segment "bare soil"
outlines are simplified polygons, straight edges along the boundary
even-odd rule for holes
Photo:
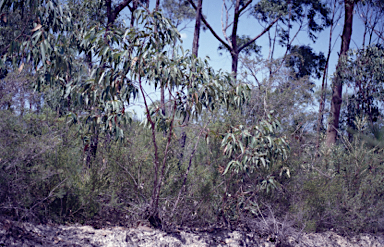
[[[140,225],[134,228],[118,227],[108,227],[97,229],[91,226],[76,225],[52,225],[54,224],[39,225],[26,222],[17,222],[4,218],[0,218],[0,246],[37,247],[55,246],[78,247],[98,247],[111,246],[115,247],[156,246],[162,247],[185,246],[195,247],[210,246],[277,246],[333,246],[352,246],[366,246],[379,247],[384,246],[384,237],[379,235],[375,236],[367,234],[363,234],[351,238],[343,237],[331,231],[323,233],[309,233],[295,234],[295,236],[288,236],[285,240],[280,240],[272,236],[261,236],[256,232],[250,232],[232,231],[220,229],[177,229],[167,232],[155,229],[145,225]]]

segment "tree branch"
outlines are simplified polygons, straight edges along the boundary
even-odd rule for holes
[[[228,23],[229,15],[228,10],[225,3],[225,0],[223,0],[222,13],[221,21],[222,25],[222,32],[230,47],[232,47],[231,41],[229,39],[226,34],[226,32],[229,26]],[[226,16],[225,23],[225,27],[224,24],[223,20],[224,12],[223,14],[225,8]]]
[[[246,9],[249,5],[250,4],[251,4],[253,0],[249,0],[239,11],[239,13],[240,13]]]
[[[133,1],[131,0],[124,0],[118,4],[110,14],[110,16],[108,16],[108,23],[111,24],[116,20],[118,14],[127,6]],[[112,1],[107,1],[110,2]]]
[[[174,205],[173,209],[171,213],[171,218],[172,218],[177,207],[180,199],[186,187],[186,183],[190,169],[192,164],[192,160],[194,156],[198,146],[199,142],[201,136],[205,130],[210,120],[209,120],[201,130],[199,134],[193,150],[190,156],[188,168],[183,177],[183,184],[179,191],[178,196]]]
[[[239,52],[240,53],[242,49],[243,49],[251,44],[263,35],[270,30],[270,29],[280,18],[280,16],[278,17],[272,22],[268,25],[268,27],[264,29],[261,33],[251,40],[240,47],[239,48],[238,50]]]
[[[201,17],[203,21],[203,22],[214,36],[217,40],[221,43],[229,50],[231,50],[231,48],[224,40],[220,38],[210,25],[207,21],[203,15],[201,15]],[[188,1],[197,12],[197,7],[192,0],[188,0]]]

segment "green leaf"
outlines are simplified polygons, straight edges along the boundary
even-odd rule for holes
[[[266,167],[266,162],[264,158],[262,156],[260,159],[264,167]]]
[[[45,64],[46,56],[45,51],[46,53],[44,45],[43,43],[40,43],[40,49],[42,57],[42,62],[45,67]]]

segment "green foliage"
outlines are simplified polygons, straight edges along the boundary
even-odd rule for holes
[[[375,132],[373,125],[381,115],[380,108],[380,104],[384,100],[383,95],[384,89],[382,85],[384,80],[384,77],[382,71],[383,62],[382,58],[384,51],[383,47],[378,44],[378,45],[367,47],[363,49],[352,51],[344,59],[338,72],[343,83],[349,87],[353,87],[356,92],[348,97],[346,113],[344,114],[347,127],[352,129],[352,132],[358,128],[354,125],[355,116],[362,118],[367,117],[371,125],[371,129]]]
[[[301,215],[300,224],[308,230],[320,231],[332,228],[343,234],[349,235],[360,232],[377,232],[383,230],[382,213],[383,215],[383,202],[379,196],[384,192],[383,181],[383,163],[382,165],[383,152],[382,148],[373,147],[367,146],[363,138],[365,134],[361,128],[360,131],[355,137],[352,143],[345,138],[343,146],[334,147],[333,149],[323,149],[321,153],[321,159],[313,164],[304,164],[303,169],[300,173],[302,186],[300,194],[303,198],[295,200],[300,202],[291,206],[291,210],[297,215]]]
[[[222,147],[224,147],[224,152],[228,157],[232,159],[227,166],[224,172],[224,174],[228,172],[229,169],[233,169],[237,173],[241,172],[252,173],[261,166],[265,168],[273,165],[273,164],[280,156],[283,160],[287,158],[287,152],[288,146],[284,137],[279,137],[278,129],[280,124],[277,120],[273,120],[269,114],[266,120],[261,121],[258,125],[248,128],[241,125],[237,128],[233,127],[231,131],[227,133],[222,142]]]
[[[26,218],[34,220],[47,216],[44,209],[54,197],[62,188],[65,180],[64,169],[72,164],[74,156],[70,156],[68,152],[74,151],[68,148],[62,150],[67,158],[64,165],[57,159],[52,159],[51,153],[64,141],[58,133],[59,128],[63,126],[63,121],[54,121],[51,114],[47,113],[43,115],[27,114],[23,117],[17,116],[12,116],[12,112],[1,110],[1,116],[9,120],[3,122],[1,126],[1,138],[2,142],[1,151],[1,169],[4,171],[1,176],[3,197],[1,207],[2,213],[9,214],[15,214],[21,219]]]
[[[167,16],[172,22],[174,26],[180,28],[179,26],[180,26],[183,21],[192,21],[195,17],[196,14],[194,10],[190,5],[187,0],[165,0],[161,2],[162,6],[161,6],[164,11],[167,15]]]
[[[290,53],[286,61],[286,66],[291,68],[294,72],[296,79],[301,78],[307,76],[312,76],[315,78],[320,79],[324,70],[326,62],[325,57],[321,51],[318,55],[312,51],[312,48],[308,46],[298,46],[294,45],[289,51]]]
[[[66,3],[71,13],[71,17],[74,24],[78,24],[81,26],[86,26],[90,27],[97,26],[105,26],[107,22],[106,13],[107,11],[105,6],[102,1],[96,0],[67,0]],[[115,24],[121,24],[120,22]]]
[[[329,10],[325,3],[317,0],[309,0],[301,1],[303,0],[287,1],[275,0],[271,1],[261,0],[254,6],[253,14],[257,20],[268,23],[278,17],[281,17],[284,24],[288,25],[288,29],[292,28],[294,22],[300,23],[302,25],[307,20],[309,38],[313,40],[317,39],[315,33],[322,31],[326,27],[330,25]],[[288,45],[289,39],[287,30],[280,29],[279,32],[280,44],[284,46]]]

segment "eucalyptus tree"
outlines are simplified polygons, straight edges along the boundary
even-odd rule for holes
[[[337,0],[334,0],[329,3],[331,7],[331,13],[329,31],[328,47],[325,65],[322,77],[321,93],[319,105],[319,110],[317,124],[317,130],[318,134],[317,141],[317,147],[320,148],[320,139],[321,133],[324,129],[323,122],[325,105],[326,103],[326,93],[328,82],[329,65],[330,61],[330,57],[332,50],[333,45],[331,44],[334,42],[333,35],[338,23],[342,16],[339,10],[341,6]]]
[[[349,96],[347,104],[346,121],[347,126],[353,131],[357,131],[357,127],[355,123],[357,117],[362,118],[366,118],[371,130],[376,133],[374,125],[382,114],[381,109],[382,102],[384,102],[384,96],[383,98],[384,89],[383,84],[384,80],[384,76],[381,69],[384,64],[382,60],[384,53],[383,45],[370,46],[354,51],[350,51],[347,57],[342,61],[340,77],[344,85],[354,88],[351,96]]]
[[[180,37],[178,32],[162,14],[157,12],[138,12],[137,20],[142,27],[139,31],[134,29],[120,30],[100,30],[92,29],[86,34],[81,45],[89,48],[88,42],[92,42],[95,54],[99,59],[99,66],[93,70],[91,79],[75,81],[65,89],[70,92],[73,98],[79,99],[78,103],[91,110],[85,120],[101,124],[103,130],[114,133],[117,138],[125,137],[120,126],[128,117],[126,108],[139,94],[144,101],[146,117],[144,124],[151,129],[154,152],[153,166],[154,170],[152,194],[149,209],[150,213],[149,218],[153,225],[159,226],[159,200],[167,163],[170,144],[174,136],[174,130],[177,126],[176,119],[188,116],[197,120],[203,109],[211,109],[222,103],[237,104],[244,100],[246,87],[239,85],[231,89],[231,76],[213,72],[207,62],[195,57],[174,44]],[[155,89],[162,87],[169,92],[170,98],[171,111],[168,115],[161,114],[161,105],[151,104],[144,85],[148,85]],[[167,138],[162,161],[160,157],[156,132],[166,130]],[[156,32],[152,31],[156,28]]]
[[[291,48],[287,57],[285,61],[286,66],[291,69],[294,75],[295,79],[298,79],[306,76],[310,76],[317,79],[320,79],[324,70],[325,65],[326,61],[323,53],[316,54],[311,47],[305,45],[301,46],[296,45]]]
[[[213,29],[204,16],[202,16],[202,21],[214,36],[220,43],[220,47],[230,52],[232,59],[232,72],[236,78],[238,69],[239,54],[250,46],[255,46],[255,42],[269,31],[272,27],[277,25],[278,22],[287,25],[287,29],[278,28],[279,30],[280,43],[288,47],[290,46],[292,39],[289,34],[289,30],[293,28],[293,23],[297,22],[300,26],[307,20],[308,33],[310,38],[315,39],[315,33],[323,30],[323,28],[329,25],[328,10],[324,4],[317,0],[309,1],[266,1],[262,0],[257,2],[252,0],[244,1],[240,0],[232,1],[223,0],[223,9],[222,24],[223,38]],[[238,29],[240,21],[240,17],[247,12],[252,13],[260,22],[262,30],[259,34],[253,37],[246,36],[242,37],[238,34]],[[195,10],[198,9],[194,1],[188,0]],[[229,21],[230,9],[233,9],[233,20]],[[232,29],[230,34],[226,33],[230,28]]]
[[[70,122],[78,124],[96,132],[110,133],[117,139],[123,139],[125,135],[121,127],[131,119],[128,107],[140,94],[145,104],[146,124],[151,129],[154,152],[153,167],[153,185],[148,217],[154,225],[159,226],[159,200],[166,167],[170,143],[174,137],[175,119],[179,117],[184,118],[188,115],[196,120],[204,108],[211,109],[221,103],[230,105],[243,102],[246,86],[238,85],[231,91],[231,76],[217,73],[209,67],[208,63],[173,45],[180,37],[179,33],[160,12],[137,11],[135,19],[138,23],[138,29],[109,26],[101,27],[97,25],[91,28],[81,22],[73,24],[69,10],[53,1],[45,3],[36,2],[36,10],[32,19],[34,24],[31,35],[16,41],[3,57],[1,66],[10,57],[21,72],[25,63],[30,63],[38,79],[35,84],[37,89],[45,87],[55,88],[61,92],[61,97],[71,99],[71,107],[81,107],[81,112],[73,112],[68,115]],[[159,112],[160,107],[151,103],[143,85],[148,85],[155,89],[161,87],[167,90],[171,98],[172,111],[167,117]],[[156,132],[166,129],[168,134],[162,161],[160,158]],[[96,65],[89,67],[76,57],[91,53]],[[1,9],[14,7],[13,4],[2,4]]]
[[[179,28],[179,32],[186,28],[189,22],[195,19],[194,35],[192,47],[192,54],[196,57],[198,57],[198,52],[199,40],[201,25],[201,16],[202,0],[198,0],[198,9],[196,12],[190,5],[187,0],[165,0],[162,5],[165,12],[176,27],[178,27],[183,23],[187,22],[184,27]],[[180,167],[183,160],[184,154],[184,150],[187,139],[186,131],[183,128],[179,142],[180,143],[181,151],[179,154],[179,158],[178,165]],[[184,121],[184,125],[186,126],[188,125],[190,116],[187,115]],[[163,92],[160,99],[164,101]],[[162,111],[165,112],[165,109]],[[161,104],[164,105],[164,103]]]
[[[180,32],[187,28],[190,22],[194,16],[194,12],[192,8],[191,8],[186,0],[165,0],[161,2],[161,5],[157,6],[156,9],[162,8],[162,10],[166,16],[179,31]],[[162,111],[165,116],[166,113],[165,92],[163,88],[160,88],[160,99],[162,107]],[[160,4],[160,1],[157,3]]]
[[[341,38],[342,38],[339,58],[338,63],[336,67],[336,75],[333,80],[332,85],[332,91],[331,107],[330,111],[331,115],[329,121],[327,129],[326,144],[330,146],[336,143],[337,134],[339,129],[340,112],[342,101],[342,81],[340,75],[341,71],[340,70],[341,64],[349,49],[352,34],[353,24],[354,9],[357,1],[353,0],[344,0],[344,23],[343,30]]]
[[[35,105],[37,109],[41,107],[37,103],[36,105],[38,97],[31,97],[34,95],[30,86],[29,80],[32,79],[32,75],[27,75],[26,70],[21,74],[16,70],[11,67],[12,59],[5,59],[5,66],[0,69],[0,76],[1,84],[0,88],[2,100],[5,100],[6,104],[8,109],[12,109],[16,108],[20,115],[23,115],[24,107],[28,102],[30,106]],[[9,10],[1,12],[0,25],[0,56],[6,54],[9,49],[12,49],[12,43],[15,39],[28,36],[32,28],[33,30],[33,23],[30,16],[33,10],[31,9],[14,8]],[[10,75],[6,80],[2,80],[9,74]],[[19,103],[19,107],[15,106]]]
[[[159,201],[169,159],[170,145],[174,138],[179,119],[183,121],[188,115],[192,121],[198,121],[203,110],[212,110],[221,105],[227,107],[240,105],[247,99],[248,85],[235,83],[231,75],[213,71],[207,60],[203,60],[175,45],[180,39],[179,32],[162,13],[137,10],[135,18],[137,24],[136,28],[126,28],[122,26],[96,25],[91,28],[83,22],[73,22],[71,13],[67,7],[54,1],[36,2],[36,9],[30,17],[34,25],[29,34],[13,41],[11,48],[3,54],[1,67],[9,58],[21,72],[27,63],[32,67],[32,71],[38,79],[35,83],[36,89],[53,88],[60,92],[59,97],[71,100],[71,109],[78,108],[79,112],[69,112],[68,117],[69,122],[78,124],[91,132],[106,133],[114,136],[116,140],[123,140],[127,135],[121,127],[132,119],[128,108],[138,96],[144,100],[146,118],[143,124],[150,129],[153,149],[153,181],[152,192],[148,199],[148,218],[156,227],[161,225],[159,214]],[[161,106],[151,103],[145,85],[153,89],[163,87],[170,96],[171,111],[168,115],[161,114]],[[159,141],[156,133],[165,130],[167,134],[164,150],[160,155]],[[93,66],[89,66],[77,57],[92,53]],[[12,9],[14,5],[2,2],[1,10]],[[258,135],[270,135],[269,131],[256,134]],[[187,180],[188,171],[183,178]],[[264,148],[273,148],[268,145]]]

